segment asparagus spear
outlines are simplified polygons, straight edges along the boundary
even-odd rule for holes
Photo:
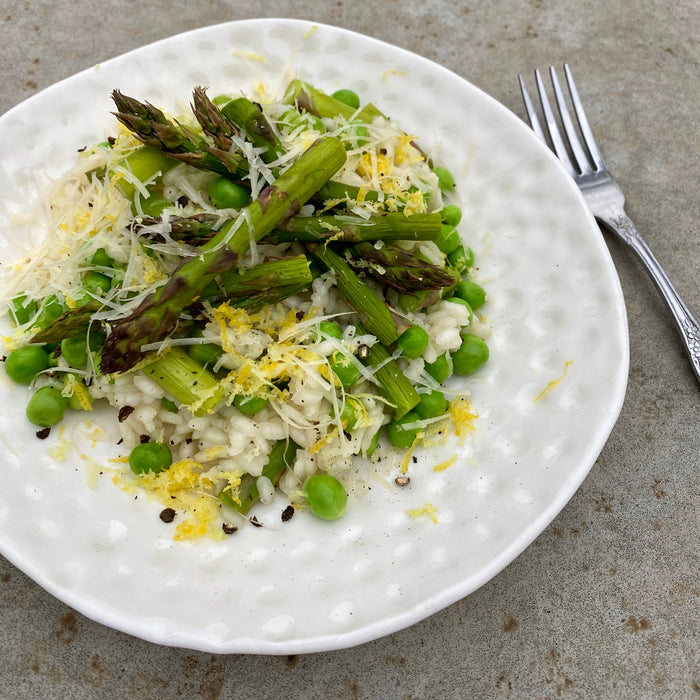
[[[440,213],[414,214],[408,217],[401,213],[371,215],[368,219],[347,215],[329,215],[306,217],[293,217],[279,226],[266,238],[266,242],[276,243],[290,241],[301,241],[320,242],[331,240],[341,242],[352,242],[385,240],[438,240],[441,229]],[[214,214],[202,213],[188,217],[172,217],[168,219],[171,237],[176,240],[198,245],[215,235],[215,227],[220,224],[221,218]],[[140,217],[131,221],[130,228],[136,232],[142,232],[150,238],[160,238],[159,234],[148,231],[148,227],[161,222],[159,217]]]
[[[162,149],[167,155],[198,168],[213,171],[223,175],[238,177],[245,175],[248,170],[248,163],[242,154],[210,146],[205,139],[183,125],[173,122],[159,109],[147,102],[141,102],[123,94],[118,90],[114,90],[112,96],[118,111],[114,113],[117,119],[128,128],[146,145]]]
[[[295,257],[269,261],[241,270],[232,270],[224,273],[202,290],[199,300],[206,300],[212,302],[222,301],[234,297],[247,297],[258,292],[270,292],[280,288],[295,286],[303,289],[309,286],[313,280],[308,260],[303,254]]]
[[[283,98],[283,102],[294,105],[321,118],[341,116],[349,120],[353,118],[370,124],[376,116],[384,116],[374,105],[368,104],[359,111],[329,95],[311,85],[295,78],[290,83]]]
[[[31,343],[54,343],[87,331],[90,324],[91,315],[102,307],[102,302],[92,299],[82,306],[66,311],[52,321],[44,328],[38,331],[30,340]]]
[[[190,407],[195,416],[201,416],[212,412],[223,396],[223,389],[214,375],[179,348],[173,347],[160,356],[155,356],[153,360],[140,367],[143,372],[168,392],[178,401],[186,406]]]
[[[244,474],[234,496],[230,488],[225,488],[218,494],[218,498],[224,503],[245,516],[259,496],[255,477],[249,474]],[[267,464],[263,467],[262,474],[268,478],[276,485],[285,469],[292,465],[299,446],[292,441],[280,440],[272,448],[269,455]]]
[[[382,284],[395,289],[400,293],[408,294],[428,290],[445,288],[454,286],[460,280],[460,275],[451,268],[444,268],[430,263],[414,252],[409,251],[390,245],[386,245],[378,249],[368,242],[361,242],[355,245],[355,250],[360,259],[357,263],[353,258],[349,258],[349,263],[356,266],[360,269],[373,277]],[[365,261],[370,261],[370,266],[365,265]]]
[[[362,361],[367,367],[378,367],[373,374],[379,383],[381,392],[385,399],[393,406],[394,418],[399,419],[413,409],[420,402],[420,397],[408,378],[404,374],[396,361],[391,359],[388,351],[382,344],[377,343],[369,348],[368,355]]]
[[[282,221],[298,212],[305,201],[334,173],[342,166],[347,155],[340,140],[328,137],[314,144],[279,178],[242,212],[238,220],[227,222],[210,241],[198,249],[198,254],[185,262],[164,285],[146,299],[130,316],[115,323],[108,336],[102,353],[101,372],[106,373],[126,371],[141,358],[141,345],[159,340],[176,327],[181,311],[193,301],[211,280],[234,265],[238,258],[248,249],[251,239],[260,240]]]
[[[226,103],[220,110],[224,117],[240,127],[247,137],[255,147],[264,149],[261,153],[262,160],[267,163],[271,162],[278,158],[282,150],[281,145],[274,132],[259,106],[244,97],[240,97]]]
[[[402,213],[388,213],[371,216],[367,219],[355,216],[331,215],[291,218],[268,237],[279,242],[292,240],[303,241],[322,241],[329,240],[347,242],[399,240],[437,240],[440,236],[441,218],[439,213],[415,214],[407,217]]]
[[[356,311],[365,327],[383,343],[389,345],[397,339],[398,333],[395,322],[387,306],[357,275],[346,261],[328,247],[324,245],[313,243],[307,243],[305,248],[327,269],[331,269],[335,272],[337,287],[350,305]]]

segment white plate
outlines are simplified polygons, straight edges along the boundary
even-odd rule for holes
[[[24,417],[27,390],[3,383],[0,434],[4,446],[0,469],[0,552],[47,590],[91,619],[154,642],[213,652],[288,654],[348,647],[409,626],[477,589],[515,558],[545,528],[581,484],[607,439],[622,405],[629,362],[626,317],[619,282],[603,240],[578,191],[555,160],[513,114],[462,78],[427,60],[375,40],[332,27],[291,20],[251,20],[205,28],[147,46],[72,77],[27,100],[0,118],[0,224],[7,239],[24,234],[11,217],[36,195],[33,171],[43,167],[58,175],[74,162],[76,149],[102,140],[106,129],[114,129],[109,94],[115,88],[167,108],[188,102],[194,84],[209,85],[212,93],[250,89],[259,79],[274,85],[289,58],[297,75],[329,91],[348,86],[375,103],[427,146],[442,147],[442,160],[456,176],[465,214],[461,232],[479,255],[480,276],[491,297],[485,311],[493,328],[489,365],[469,382],[473,407],[478,411],[477,432],[459,448],[460,459],[446,471],[434,472],[431,467],[454,452],[453,444],[410,465],[411,486],[388,490],[374,482],[373,489],[354,495],[343,520],[327,524],[301,512],[283,525],[278,512],[259,515],[267,526],[246,529],[222,542],[172,543],[172,527],[159,522],[157,504],[125,495],[104,476],[91,489],[85,462],[74,449],[60,462],[47,455],[52,440],[38,441]],[[436,507],[437,522],[406,513],[429,502]],[[571,362],[565,378],[539,401],[533,400],[550,381],[562,375],[566,362]],[[10,259],[10,247],[2,248],[2,260]]]

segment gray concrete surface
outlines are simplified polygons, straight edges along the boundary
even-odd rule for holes
[[[106,699],[111,698],[345,698],[691,698],[700,696],[698,521],[700,449],[700,388],[691,373],[667,312],[639,264],[616,240],[608,239],[627,300],[631,341],[630,385],[620,419],[592,472],[566,508],[526,552],[476,593],[409,629],[354,649],[300,657],[217,656],[155,646],[93,623],[59,603],[4,560],[0,560],[0,697],[10,700],[30,698]],[[383,0],[283,0],[273,3],[244,3],[231,0],[86,1],[4,0],[0,5],[0,64],[3,74],[0,113],[55,81],[125,51],[181,31],[218,22],[264,15],[314,19],[368,34],[432,58],[473,82],[522,115],[515,74],[567,60],[575,69],[583,97],[608,162],[627,194],[630,214],[690,305],[700,313],[700,231],[698,220],[700,133],[700,6],[696,0],[617,2],[606,0],[407,1]]]

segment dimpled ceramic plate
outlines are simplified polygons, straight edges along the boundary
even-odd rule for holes
[[[18,215],[38,194],[37,170],[59,175],[75,162],[77,149],[103,140],[115,127],[108,95],[115,88],[168,109],[187,103],[194,85],[208,85],[211,93],[247,91],[262,81],[274,91],[287,71],[330,92],[346,86],[377,105],[454,172],[464,212],[461,233],[478,254],[478,277],[490,296],[484,312],[491,327],[489,365],[465,382],[478,415],[475,434],[420,454],[409,466],[410,485],[394,488],[399,462],[388,460],[368,486],[352,495],[344,518],[326,523],[301,510],[289,522],[281,522],[282,501],[255,511],[264,527],[248,527],[223,540],[172,541],[172,526],[158,520],[159,504],[125,494],[80,455],[90,450],[88,430],[82,444],[76,423],[73,446],[60,456],[55,449],[59,430],[42,442],[24,417],[27,389],[11,385],[2,372],[0,488],[0,552],[47,590],[93,620],[154,642],[213,652],[291,654],[348,647],[405,628],[479,588],[523,551],[563,507],[586,476],[611,431],[624,399],[628,362],[627,322],[619,282],[600,233],[572,181],[516,116],[464,79],[419,56],[337,28],[290,20],[253,20],[214,26],[170,38],[109,61],[51,87],[11,110],[0,119],[1,258],[4,263],[16,256],[15,242],[25,235]],[[432,468],[455,453],[459,458],[446,470]],[[408,514],[432,504],[435,516]],[[91,418],[106,425],[115,418],[104,412]]]

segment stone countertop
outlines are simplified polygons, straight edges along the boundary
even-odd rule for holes
[[[348,650],[296,657],[222,656],[156,646],[92,622],[56,600],[0,557],[0,697],[5,699],[46,698],[104,699],[111,698],[376,698],[691,698],[700,696],[698,516],[700,459],[700,392],[667,311],[643,269],[623,245],[606,236],[622,284],[629,316],[631,355],[629,386],[620,418],[591,473],[558,517],[519,558],[475,593],[406,630]],[[700,244],[698,182],[700,178],[700,8],[696,1],[621,3],[598,0],[505,0],[501,2],[281,0],[260,5],[221,0],[199,2],[112,0],[102,1],[5,0],[0,9],[0,62],[4,75],[0,114],[48,85],[115,55],[182,31],[229,20],[276,16],[315,20],[371,35],[427,57],[470,80],[518,114],[523,115],[516,75],[567,60],[575,70],[578,86],[607,161],[627,196],[629,213],[690,307],[700,314]]]

